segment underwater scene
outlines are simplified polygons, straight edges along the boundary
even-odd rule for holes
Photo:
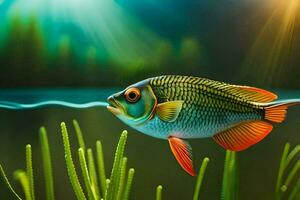
[[[98,0],[0,0],[0,200],[182,200],[300,200],[300,0]]]

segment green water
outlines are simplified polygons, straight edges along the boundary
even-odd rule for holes
[[[149,200],[154,198],[155,188],[159,183],[164,186],[163,199],[178,200],[191,199],[194,190],[195,178],[189,176],[182,170],[175,160],[166,141],[149,137],[136,131],[125,125],[103,107],[94,107],[83,109],[75,109],[58,106],[48,106],[37,109],[25,110],[16,110],[0,109],[0,122],[1,138],[0,142],[1,162],[5,164],[5,169],[12,180],[12,173],[15,168],[25,168],[24,162],[25,144],[32,143],[36,185],[43,186],[42,171],[37,170],[42,168],[38,132],[38,128],[43,125],[47,128],[54,162],[54,177],[57,199],[74,199],[66,171],[59,122],[64,121],[69,125],[71,144],[74,148],[73,155],[78,154],[74,147],[78,147],[71,120],[75,118],[80,122],[88,147],[94,147],[94,143],[98,138],[103,142],[104,154],[108,174],[112,165],[115,147],[122,130],[127,129],[129,133],[127,146],[125,154],[129,157],[128,166],[136,168],[136,175],[133,185],[132,195],[134,200]],[[270,135],[261,142],[245,151],[238,153],[239,181],[239,194],[242,200],[261,200],[272,199],[281,153],[286,142],[290,142],[292,146],[300,143],[300,120],[299,116],[300,107],[290,107],[287,118],[284,123],[276,125]],[[189,141],[193,149],[194,164],[197,172],[204,156],[208,156],[210,161],[200,194],[201,199],[219,199],[221,188],[225,151],[211,139],[195,139]],[[45,90],[41,92],[19,90],[18,93],[6,91],[6,96],[0,100],[28,103],[32,103],[39,99],[45,99],[49,98],[59,100],[65,99],[71,102],[81,103],[95,100],[104,101],[109,95],[118,90],[90,90],[82,91],[72,90]],[[281,98],[300,98],[300,91],[281,91],[277,91]],[[37,190],[37,199],[42,199],[44,194],[43,190]],[[5,199],[4,186],[0,188],[1,199]]]

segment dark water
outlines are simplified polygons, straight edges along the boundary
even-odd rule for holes
[[[10,179],[14,170],[20,168],[25,168],[25,144],[32,143],[36,183],[37,188],[41,188],[37,193],[37,199],[42,199],[44,192],[43,186],[41,158],[38,134],[38,128],[43,125],[47,128],[53,157],[56,195],[58,199],[74,199],[66,171],[60,129],[60,122],[65,121],[70,128],[72,147],[78,147],[71,122],[72,119],[77,119],[81,125],[87,145],[94,148],[96,139],[100,139],[103,143],[107,172],[108,174],[111,168],[115,147],[122,130],[128,129],[129,135],[126,153],[129,159],[129,167],[136,168],[136,175],[133,185],[133,199],[142,200],[154,199],[155,188],[159,183],[164,186],[163,199],[180,200],[191,199],[195,182],[195,178],[189,176],[182,170],[173,157],[167,141],[152,138],[137,132],[123,124],[103,107],[98,107],[83,109],[74,109],[57,106],[51,106],[33,110],[14,110],[0,109],[0,127],[1,135],[0,146],[1,160]],[[239,181],[240,199],[251,200],[255,199],[259,200],[272,199],[281,153],[286,142],[296,145],[300,143],[300,107],[291,107],[287,119],[284,123],[277,125],[269,136],[260,143],[245,151],[238,153],[239,169]],[[204,156],[208,156],[211,160],[208,167],[200,197],[204,199],[219,199],[220,195],[225,151],[210,138],[189,140],[193,148],[194,162],[197,171]],[[80,103],[92,101],[105,101],[108,95],[115,90],[66,90],[0,91],[0,100],[28,103],[32,103],[38,100],[65,100],[75,103]],[[280,97],[285,98],[300,98],[300,91],[279,91]],[[3,185],[0,189],[0,195],[5,194]],[[72,149],[76,158],[77,153],[76,148]],[[1,195],[1,199],[8,198]]]

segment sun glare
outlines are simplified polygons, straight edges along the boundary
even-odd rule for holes
[[[279,82],[285,76],[285,72],[288,71],[289,63],[289,57],[293,48],[294,33],[296,27],[299,22],[298,18],[300,13],[300,0],[277,0],[273,11],[257,37],[246,59],[244,67],[241,73],[245,76],[252,75],[258,81],[264,84],[276,83],[276,79]]]

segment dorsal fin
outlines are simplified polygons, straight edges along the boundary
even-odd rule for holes
[[[248,122],[244,122],[237,125],[220,133],[216,134],[213,138],[216,142],[224,148],[228,150],[237,151],[241,151],[259,142],[271,132],[273,127],[272,125],[266,122],[262,121],[250,121]]]
[[[236,85],[233,85],[218,81],[216,81],[204,78],[187,76],[180,76],[171,75],[167,76],[161,76],[153,78],[150,80],[150,84],[153,85],[157,86],[167,84],[187,84],[196,85],[196,89],[197,88],[201,90],[204,88],[209,88],[224,92],[251,102],[265,103],[273,101],[277,99],[277,95],[269,91],[253,87]]]
[[[277,99],[277,95],[273,93],[266,90],[261,89],[253,87],[246,86],[232,85],[227,85],[224,89],[234,94],[242,97],[246,99],[247,100],[255,102],[265,103],[273,101]]]

